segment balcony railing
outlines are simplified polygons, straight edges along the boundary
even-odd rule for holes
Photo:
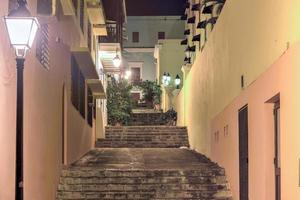
[[[107,36],[100,36],[99,38],[99,42],[102,43],[118,43],[122,44],[122,26],[123,25],[114,23],[111,23],[107,24]]]

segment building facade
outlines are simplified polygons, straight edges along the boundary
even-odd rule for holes
[[[108,12],[111,1],[83,0],[51,0],[47,1],[27,0],[28,8],[33,16],[37,16],[40,26],[32,48],[26,57],[24,73],[24,181],[24,199],[36,200],[41,199],[54,200],[62,167],[78,159],[95,146],[95,140],[103,135],[103,127],[105,123],[105,107],[104,103],[105,93],[105,82],[104,67],[100,55],[99,38],[108,37],[107,30],[107,20],[111,16],[103,14]],[[16,67],[14,51],[10,46],[3,19],[0,21],[0,101],[0,155],[1,159],[0,172],[0,199],[13,200],[15,195],[16,124]],[[2,0],[0,4],[0,16],[6,16],[9,11],[17,6],[17,0]],[[116,21],[117,27],[124,21],[124,11],[120,21]],[[120,1],[120,8],[125,6],[124,1]]]
[[[300,108],[298,104],[300,96],[298,92],[300,71],[299,66],[300,38],[299,23],[300,3],[292,0],[283,2],[265,1],[255,1],[247,2],[230,0],[224,1],[209,1],[205,3],[193,0],[188,2],[186,11],[181,19],[186,20],[187,39],[181,43],[191,46],[195,46],[190,60],[183,68],[185,78],[183,87],[176,99],[176,109],[178,113],[178,124],[187,126],[189,131],[189,138],[192,148],[210,157],[226,169],[227,176],[230,182],[233,199],[250,199],[254,200],[277,199],[287,200],[300,198],[299,179],[299,167],[300,145],[299,124],[297,114]]]

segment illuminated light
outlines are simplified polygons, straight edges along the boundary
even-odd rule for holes
[[[177,73],[175,80],[175,84],[177,89],[179,89],[179,86],[181,82],[181,80],[178,74]]]
[[[13,10],[9,15],[4,17],[4,20],[9,37],[10,41],[10,43],[14,48],[16,52],[16,56],[19,58],[23,58],[26,56],[26,52],[31,48],[38,29],[39,28],[39,24],[37,18],[31,16],[24,3],[24,4],[20,5],[17,9]]]
[[[115,67],[120,67],[122,61],[121,60],[119,56],[117,54],[116,56],[113,60],[113,63]]]

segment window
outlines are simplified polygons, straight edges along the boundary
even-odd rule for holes
[[[88,102],[87,117],[87,121],[90,126],[92,126],[93,122],[93,98],[92,92],[90,88],[88,88]]]
[[[88,39],[87,43],[88,41],[88,47],[91,52],[92,42],[92,35],[91,31],[92,27],[90,26],[92,26],[89,20],[88,21],[88,28],[87,32],[88,36],[87,41]]]
[[[138,43],[139,41],[139,32],[133,32],[132,35],[132,42],[134,43]]]
[[[158,39],[160,40],[161,39],[165,39],[165,32],[158,32]]]
[[[71,84],[71,99],[72,103],[77,110],[78,110],[84,119],[85,116],[85,79],[81,71],[80,70],[78,65],[74,57],[72,55],[71,60]]]
[[[52,13],[52,0],[38,0],[37,3],[37,13],[43,15],[51,15]]]
[[[80,19],[80,26],[83,33],[84,31],[84,1],[82,0],[80,0],[80,17],[79,15]]]
[[[49,69],[49,62],[50,64],[49,57],[49,37],[48,28],[48,24],[42,24],[39,31],[37,36],[36,51],[36,57],[41,64],[44,68]]]
[[[75,14],[77,17],[78,4],[78,0],[72,0],[72,1],[74,8]]]

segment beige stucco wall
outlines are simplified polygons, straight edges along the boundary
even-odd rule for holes
[[[213,31],[209,37],[203,52],[198,51],[196,60],[188,76],[184,87],[186,95],[186,123],[189,127],[192,147],[196,148],[200,151],[209,155],[210,152],[208,132],[209,128],[209,121],[236,97],[242,90],[240,84],[240,76],[244,75],[246,87],[250,84],[263,72],[290,46],[300,38],[300,30],[297,24],[300,14],[300,2],[295,0],[290,0],[283,2],[275,1],[261,1],[257,0],[249,2],[248,1],[228,0],[225,5],[221,14]],[[194,112],[194,106],[199,107],[199,112]],[[273,16],[276,12],[276,18]]]
[[[273,164],[271,159],[273,152],[271,129],[272,120],[265,115],[271,108],[264,104],[263,100],[267,100],[280,91],[282,103],[282,152],[282,200],[300,199],[299,178],[299,164],[300,152],[299,127],[297,127],[297,112],[300,108],[296,102],[299,102],[299,96],[297,92],[299,87],[299,62],[297,58],[300,52],[296,44],[300,38],[299,20],[300,16],[300,2],[296,0],[278,1],[261,1],[257,0],[249,1],[227,0],[219,19],[202,52],[198,51],[195,61],[176,102],[176,108],[179,114],[178,121],[179,125],[188,125],[189,137],[191,147],[213,158],[226,168],[232,187],[235,199],[237,199],[238,190],[237,141],[237,121],[236,110],[248,102],[251,110],[249,114],[251,154],[253,161],[250,165],[250,199],[255,200],[273,199]],[[230,124],[230,136],[219,141],[219,148],[211,141],[213,132],[211,128],[217,126],[222,136],[223,125]],[[292,50],[285,59],[285,62],[275,69],[271,69],[272,64],[279,59],[290,46]],[[258,83],[253,83],[268,69],[276,72],[268,72],[268,77]],[[240,79],[243,74],[245,81],[245,90],[241,88]],[[252,83],[258,85],[249,91]],[[239,100],[235,100],[239,95]]]
[[[184,53],[185,47],[181,45],[180,44],[181,39],[167,39],[163,40],[159,40],[159,44],[160,44],[158,56],[157,61],[157,78],[159,83],[161,84],[163,73],[166,72],[170,73],[172,79],[170,84],[174,85],[174,80],[177,74],[181,77],[182,77],[181,66],[183,65],[184,61],[185,54]]]
[[[297,117],[300,107],[296,104],[300,101],[300,96],[296,91],[300,83],[299,77],[300,71],[299,67],[300,63],[299,57],[300,47],[300,42],[292,47],[281,57],[265,72],[220,113],[211,121],[211,129],[210,133],[212,152],[211,157],[221,165],[225,167],[232,189],[234,195],[234,199],[238,199],[238,155],[238,110],[248,103],[249,135],[249,172],[250,176],[249,183],[250,194],[249,199],[274,199],[274,190],[275,186],[274,179],[274,160],[275,155],[274,138],[273,104],[265,103],[280,92],[281,122],[280,120],[281,141],[281,150],[280,154],[281,158],[282,174],[282,200],[296,199],[300,199],[300,193],[299,182],[300,176],[299,167],[300,149],[299,122]],[[224,127],[228,126],[228,134],[224,134]],[[216,138],[215,132],[219,132],[219,136]]]
[[[78,46],[80,36],[72,18],[60,16],[59,18],[51,17],[43,19],[48,20],[49,28],[50,69],[48,70],[42,67],[37,60],[35,56],[35,44],[29,53],[26,58],[24,74],[24,189],[25,199],[36,200],[51,200],[55,199],[55,194],[62,165],[63,111],[62,107],[63,103],[63,98],[64,84],[66,89],[66,103],[65,107],[66,111],[65,128],[67,132],[65,144],[66,151],[65,156],[68,163],[72,162],[77,159],[93,147],[94,141],[94,136],[91,128],[75,109],[71,103],[70,99],[71,91],[70,75],[71,71],[70,60],[70,50],[72,46]],[[0,156],[1,160],[0,169],[0,199],[10,200],[14,200],[15,160],[15,127],[16,75],[15,58],[13,50],[9,46],[9,42],[5,30],[3,20],[0,20],[0,109]],[[8,0],[0,1],[0,16],[6,15],[8,7]],[[36,9],[34,0],[28,1],[33,15]]]

